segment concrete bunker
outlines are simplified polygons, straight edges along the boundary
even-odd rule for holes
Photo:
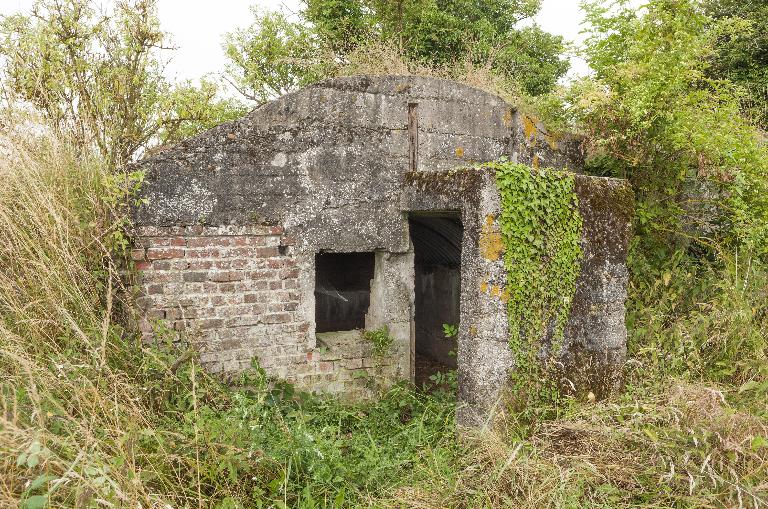
[[[560,359],[577,388],[600,393],[616,385],[627,348],[624,322],[627,272],[625,264],[632,207],[630,189],[625,181],[579,175],[581,160],[578,138],[549,136],[540,126],[495,95],[447,80],[406,76],[362,76],[327,80],[262,105],[244,117],[195,136],[138,163],[146,172],[143,196],[148,201],[135,211],[135,246],[132,255],[141,274],[137,286],[140,327],[150,341],[158,324],[184,331],[200,346],[202,364],[212,372],[238,373],[256,358],[266,371],[308,390],[339,395],[351,399],[375,396],[377,388],[402,380],[416,380],[418,359],[423,354],[457,369],[460,424],[482,425],[505,387],[514,359],[507,344],[509,319],[503,297],[506,281],[499,230],[500,201],[493,171],[476,164],[506,158],[526,165],[572,169],[584,224],[581,241],[584,258]],[[455,344],[443,339],[442,324],[457,325]],[[386,335],[386,349],[377,348],[365,331]]]

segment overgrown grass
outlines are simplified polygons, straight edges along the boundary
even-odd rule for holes
[[[736,257],[719,252],[710,261],[695,260],[681,252],[655,268],[635,253],[628,313],[629,351],[625,391],[603,402],[567,401],[558,418],[538,422],[523,439],[514,419],[489,433],[466,437],[467,452],[460,457],[452,477],[445,478],[436,470],[425,475],[431,482],[399,489],[389,502],[389,506],[431,508],[560,507],[768,507],[768,297],[768,278],[759,263],[744,256],[736,265]]]
[[[513,420],[492,431],[455,434],[453,396],[444,392],[424,394],[399,385],[374,402],[351,406],[294,392],[290,386],[269,380],[257,366],[227,384],[202,372],[192,347],[181,347],[185,340],[163,331],[167,344],[148,347],[126,324],[124,310],[129,308],[111,252],[121,241],[115,230],[122,222],[118,197],[125,197],[133,181],[105,175],[98,160],[76,153],[53,137],[7,133],[0,146],[0,389],[0,507],[393,507],[433,508],[524,507],[759,507],[768,504],[768,363],[766,357],[768,277],[760,264],[742,254],[715,253],[708,263],[678,254],[659,267],[635,256],[629,317],[630,347],[626,391],[603,403],[569,400],[558,418],[539,422],[522,433]]]
[[[292,392],[292,387],[269,380],[257,366],[226,384],[203,373],[191,348],[178,347],[185,339],[160,331],[167,344],[151,347],[140,342],[122,311],[129,308],[110,246],[122,245],[114,227],[124,222],[116,195],[126,198],[134,181],[105,174],[98,160],[81,155],[51,136],[26,135],[11,131],[2,138],[5,155],[0,164],[0,383],[0,506],[5,507],[263,507],[349,507],[412,479],[414,463],[450,463],[455,457],[454,406],[451,394],[422,395],[406,387],[394,387],[374,403],[349,406]]]

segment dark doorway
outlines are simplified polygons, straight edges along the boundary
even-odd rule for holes
[[[457,346],[456,337],[446,337],[443,325],[458,328],[459,322],[459,315],[461,268],[461,245],[463,230],[459,214],[454,212],[437,215],[412,214],[409,219],[411,239],[414,246],[415,263],[415,381],[418,387],[430,382],[430,377],[437,373],[445,372],[457,367],[455,354]]]
[[[316,274],[315,287],[315,310],[316,332],[321,333],[326,332],[345,331],[364,328],[366,314],[370,304],[370,285],[374,276],[375,256],[371,251],[367,253],[318,253],[315,259]]]

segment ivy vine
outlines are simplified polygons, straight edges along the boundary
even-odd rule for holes
[[[509,330],[509,345],[517,358],[517,369],[525,371],[537,354],[540,340],[545,337],[551,337],[550,355],[554,357],[559,351],[574,295],[576,280],[580,272],[582,253],[580,245],[582,219],[579,213],[573,173],[549,169],[535,169],[522,164],[502,161],[488,164],[495,172],[501,203],[499,222],[504,250],[503,260],[507,275]]]

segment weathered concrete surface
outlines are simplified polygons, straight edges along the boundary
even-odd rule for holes
[[[414,253],[409,230],[408,213],[425,211],[458,213],[463,224],[459,348],[460,399],[468,405],[460,414],[461,422],[476,423],[493,402],[513,365],[508,347],[506,309],[498,295],[506,281],[494,240],[499,203],[492,174],[475,170],[451,170],[504,157],[530,164],[580,169],[579,139],[550,137],[532,120],[521,115],[497,96],[446,80],[400,76],[330,79],[263,105],[238,121],[230,122],[189,139],[139,164],[147,172],[143,195],[149,203],[136,211],[137,241],[134,256],[143,272],[141,303],[145,334],[152,336],[152,322],[161,319],[175,328],[189,330],[205,348],[203,362],[213,370],[239,371],[257,356],[269,372],[296,382],[300,387],[357,397],[370,394],[370,379],[382,381],[413,377],[414,339]],[[387,327],[394,340],[392,353],[377,359],[358,331],[315,334],[315,255],[321,252],[375,252],[375,270],[365,328]],[[604,354],[619,363],[622,345],[622,252],[606,237],[593,245],[596,261],[607,248],[605,283],[583,290],[584,312],[592,318],[572,330],[573,343],[598,362]],[[608,207],[600,218],[623,224]],[[613,283],[618,285],[608,297],[598,294]],[[603,277],[597,264],[591,273]]]
[[[515,361],[508,344],[509,319],[504,293],[507,283],[499,226],[500,202],[493,172],[487,169],[469,168],[440,174],[410,173],[407,180],[415,190],[405,196],[408,206],[415,202],[441,210],[449,203],[462,203],[462,220],[465,230],[462,249],[461,313],[458,352],[459,399],[463,404],[458,411],[459,423],[484,427],[492,422],[495,412],[504,412],[503,391]],[[625,306],[627,278],[626,260],[633,209],[633,196],[628,183],[622,180],[575,175],[576,192],[583,221],[581,244],[584,255],[571,311],[565,330],[561,357],[563,389],[602,396],[618,386],[626,352]]]
[[[627,333],[625,322],[625,303],[627,296],[628,272],[626,266],[634,207],[634,197],[628,181],[576,175],[575,189],[583,222],[581,245],[584,256],[582,262],[570,315],[565,331],[565,341],[561,358],[567,380],[564,389],[583,394],[592,392],[599,398],[620,386],[622,367],[625,361]]]

